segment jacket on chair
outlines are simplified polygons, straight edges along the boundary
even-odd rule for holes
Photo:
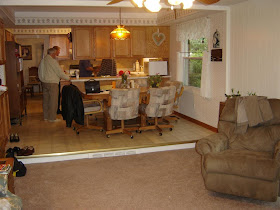
[[[70,84],[72,85],[67,85],[63,87],[62,92],[62,112],[63,120],[66,120],[66,125],[67,127],[71,127],[73,119],[77,124],[84,125],[84,108],[83,103],[82,96],[79,89],[74,85]]]

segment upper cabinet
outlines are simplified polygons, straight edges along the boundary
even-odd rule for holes
[[[131,57],[131,43],[130,39],[126,39],[128,40],[113,40],[113,57]]]
[[[56,57],[61,60],[65,59],[69,59],[70,58],[69,49],[69,40],[67,36],[68,35],[50,35],[50,47],[57,46],[61,47],[60,48],[60,52],[59,56]]]
[[[114,29],[111,27],[94,27],[94,52],[95,58],[111,58],[111,45],[112,41],[110,38],[110,32]]]
[[[73,28],[73,59],[101,59],[105,58],[138,57],[144,57],[169,58],[169,27],[144,27],[140,26],[130,27],[126,28],[131,32],[131,38],[127,40],[118,41],[110,39],[110,32],[115,28],[110,26],[97,26],[95,27],[77,27]]]
[[[169,27],[146,27],[146,57],[154,57],[169,58]]]
[[[5,41],[15,41],[14,36],[12,33],[7,30],[5,30]]]
[[[72,29],[73,35],[72,39],[73,41],[73,59],[76,60],[89,59],[93,59],[94,57],[93,37],[93,27],[76,27]]]
[[[5,34],[4,25],[2,19],[0,19],[0,65],[5,64],[6,60],[4,59],[6,59],[5,56]]]
[[[132,56],[143,56],[143,58],[146,54],[146,31],[145,27],[132,27],[130,28],[131,36],[131,50]]]

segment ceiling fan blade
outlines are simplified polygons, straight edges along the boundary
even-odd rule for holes
[[[221,0],[196,0],[199,2],[210,5],[211,4],[213,4],[218,2]]]
[[[110,2],[106,4],[108,5],[115,4],[120,2],[124,0],[113,0]]]

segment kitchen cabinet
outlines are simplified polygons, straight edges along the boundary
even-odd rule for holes
[[[145,57],[146,51],[146,32],[145,27],[132,27],[130,28],[131,36],[131,52],[132,56],[140,57],[139,56]]]
[[[162,26],[160,27],[146,27],[146,57],[166,58],[169,58],[169,41],[170,37],[169,33],[169,28],[167,25],[166,27]]]
[[[94,59],[94,55],[93,36],[93,27],[76,27],[72,29],[73,35],[72,39],[73,41],[73,59],[75,60]]]
[[[0,19],[0,65],[5,64],[5,58],[6,60],[5,53],[5,33],[3,21],[4,20]]]
[[[131,40],[129,39],[125,40],[113,40],[113,57],[131,57]]]
[[[113,29],[113,27],[94,27],[94,53],[96,59],[101,58],[103,59],[110,58],[112,57],[111,50],[112,46],[112,41],[110,38],[110,34]]]
[[[57,46],[61,47],[60,48],[60,54],[56,57],[60,60],[63,60],[70,59],[69,48],[69,40],[66,34],[64,36],[64,34],[62,35],[50,35],[49,42],[50,47]]]
[[[9,137],[11,128],[10,119],[9,108],[9,104],[8,91],[2,92],[0,90],[0,156],[1,158],[5,156],[5,147]]]
[[[16,41],[14,39],[14,35],[10,32],[6,30],[5,31],[5,41]]]
[[[25,113],[26,111],[26,94],[24,85],[23,74],[23,70],[21,67],[20,62],[22,62],[22,58],[19,58],[14,52],[19,51],[20,45],[12,41],[6,41],[5,43],[7,58],[5,66],[6,80],[6,84],[8,88],[9,94],[9,100],[10,118],[13,119],[19,119],[19,123],[21,124],[22,118],[22,114],[25,109]]]

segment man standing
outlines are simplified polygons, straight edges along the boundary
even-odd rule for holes
[[[42,83],[43,91],[43,108],[44,120],[48,120],[50,122],[54,122],[59,121],[56,117],[57,112],[58,100],[58,90],[59,92],[58,86],[60,79],[70,80],[69,76],[68,76],[63,72],[55,58],[56,58],[56,53],[57,53],[56,49],[52,48],[48,49],[47,55],[42,59],[40,63],[38,72],[39,78]]]
[[[60,102],[61,94],[60,93],[61,85],[59,81],[58,88],[59,86],[58,97],[58,103],[57,114],[61,114],[62,112],[60,109]],[[59,56],[60,52],[60,49],[62,49],[58,46],[53,46],[53,47],[56,51],[56,57]]]

